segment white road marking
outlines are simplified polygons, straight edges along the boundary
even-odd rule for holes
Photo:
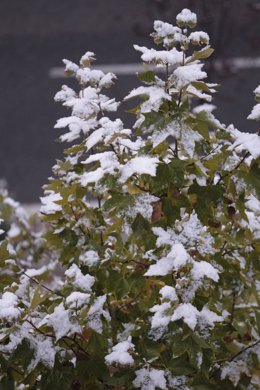
[[[219,71],[223,70],[227,68],[232,71],[243,70],[247,69],[260,68],[260,57],[237,57],[233,58],[228,58],[224,60],[217,60],[213,62],[214,68]],[[144,68],[143,64],[139,63],[129,63],[125,64],[111,64],[95,65],[94,68],[98,70],[101,70],[105,73],[112,72],[119,76],[120,75],[135,75],[136,73],[143,72]],[[68,78],[64,73],[64,67],[54,67],[50,69],[49,74],[50,78],[56,79],[57,78]],[[158,67],[156,70],[158,72],[164,72],[163,68]]]

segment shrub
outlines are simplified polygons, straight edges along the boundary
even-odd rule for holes
[[[185,8],[177,17],[177,26],[155,20],[153,38],[159,50],[134,45],[145,64],[139,78],[144,85],[132,90],[124,100],[138,99],[138,105],[130,111],[137,117],[132,130],[125,129],[122,121],[108,116],[117,111],[119,103],[104,94],[117,78],[111,73],[104,73],[91,67],[95,58],[93,52],[87,52],[77,64],[64,60],[66,73],[78,80],[79,92],[64,85],[54,98],[72,111],[70,115],[57,121],[56,128],[67,128],[67,132],[59,137],[61,141],[74,144],[65,149],[65,159],[55,164],[42,200],[43,228],[36,234],[18,213],[12,223],[20,226],[18,241],[14,244],[14,235],[9,233],[0,246],[2,296],[0,300],[1,338],[1,377],[0,388],[5,389],[183,389],[260,389],[260,316],[259,309],[260,277],[259,253],[260,223],[260,137],[256,134],[242,133],[231,125],[227,127],[214,117],[211,100],[217,84],[207,83],[202,61],[213,53],[206,32],[190,32],[196,25],[196,15]],[[258,103],[248,119],[260,119]],[[254,91],[259,101],[259,87]]]

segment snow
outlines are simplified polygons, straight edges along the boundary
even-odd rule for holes
[[[15,222],[11,224],[10,228],[7,233],[8,237],[13,238],[19,236],[21,233],[21,229]],[[1,233],[1,229],[0,231]],[[4,232],[3,230],[2,232]]]
[[[20,315],[21,311],[17,308],[18,304],[18,298],[14,293],[10,292],[5,292],[0,299],[0,319],[6,321],[11,322],[17,319]]]
[[[86,146],[88,150],[89,150],[98,143],[102,142],[107,145],[108,144],[112,142],[114,142],[119,138],[115,138],[116,134],[118,137],[124,135],[124,136],[128,136],[131,134],[131,130],[123,128],[123,124],[121,120],[119,119],[114,120],[116,121],[111,121],[108,117],[104,117],[99,120],[99,123],[100,127],[95,131],[91,133],[86,141]]]
[[[76,73],[79,68],[79,66],[71,61],[66,59],[63,59],[63,62],[65,66],[65,72],[69,72]]]
[[[99,93],[97,88],[89,86],[82,90],[79,97],[75,97],[67,100],[63,105],[72,109],[72,116],[75,116],[85,120],[89,119],[93,116],[97,115],[98,111],[107,111],[112,112],[117,110],[118,104],[115,99],[111,99],[104,95]]]
[[[158,237],[156,242],[157,248],[165,245],[169,245],[171,246],[176,243],[182,243],[185,248],[189,249],[197,249],[202,256],[209,254],[214,254],[215,250],[213,246],[214,240],[212,236],[207,232],[207,228],[202,225],[198,218],[196,213],[194,212],[189,215],[185,214],[181,221],[176,221],[174,229],[169,228],[165,231],[163,228],[157,227],[152,228],[154,234]]]
[[[132,341],[130,336],[127,341],[123,341],[119,343],[112,347],[112,352],[109,354],[105,356],[105,361],[107,365],[111,365],[114,363],[126,366],[127,365],[132,365],[134,364],[134,360],[133,358],[128,351],[130,350],[134,350],[135,348],[134,344],[130,342]]]
[[[104,130],[103,128],[99,128],[96,130],[91,134],[89,136],[86,141],[86,146],[87,150],[90,150],[92,148],[100,142],[101,142],[104,136]],[[101,157],[103,153],[100,153],[99,156]],[[108,152],[104,152],[105,154],[110,153]],[[88,163],[88,161],[87,159],[85,163]],[[92,157],[91,155],[90,157]],[[98,161],[97,159],[96,161]],[[91,162],[90,160],[89,162]],[[111,156],[111,153],[110,154]],[[94,156],[93,157],[94,159]]]
[[[110,112],[116,112],[119,105],[118,101],[117,103],[114,98],[112,99],[108,99],[110,98],[105,97],[105,95],[100,95],[100,108],[103,113],[105,111]]]
[[[260,238],[260,202],[254,195],[250,194],[247,201],[245,203],[247,209],[245,212],[247,216],[248,220],[248,226],[251,231],[252,231],[254,239],[259,240]]]
[[[223,380],[227,377],[234,385],[236,387],[240,379],[241,374],[244,373],[249,376],[251,376],[250,375],[247,362],[244,361],[240,359],[238,360],[237,360],[225,363],[225,364],[221,371],[221,380]]]
[[[186,385],[187,380],[186,376],[183,375],[177,376],[176,375],[172,376],[173,375],[169,372],[166,373],[170,389],[187,390],[191,390],[191,388],[187,386]]]
[[[217,107],[215,105],[211,104],[204,103],[204,104],[196,106],[193,110],[192,109],[193,113],[198,114],[203,111],[208,113],[212,113]]]
[[[101,70],[97,70],[88,68],[82,68],[84,69],[79,69],[76,74],[77,76],[77,78],[81,84],[88,84],[94,85],[100,81],[104,75],[104,74]]]
[[[181,34],[182,30],[178,27],[174,26],[171,24],[157,20],[155,21],[154,22],[154,29],[156,32],[158,37],[163,38],[167,37],[169,35],[175,35],[176,33]]]
[[[196,142],[203,141],[203,138],[198,132],[193,130],[186,126],[184,126],[181,132],[181,142],[183,149],[189,157],[193,158]]]
[[[76,92],[72,89],[66,85],[63,85],[60,91],[55,94],[54,99],[57,102],[64,102],[72,98],[76,97]]]
[[[175,120],[171,121],[167,126],[162,129],[158,129],[152,126],[149,129],[149,134],[151,131],[151,135],[149,137],[153,143],[153,147],[156,147],[158,145],[170,136],[176,139],[180,139],[181,132],[181,128],[179,123]]]
[[[247,118],[247,119],[256,120],[260,120],[260,103],[258,104],[256,104],[253,108],[250,114]]]
[[[96,88],[94,88],[90,86],[89,86],[82,91],[82,96],[80,97],[76,97],[68,100],[63,104],[67,107],[71,108],[72,110],[72,116],[75,116],[84,119],[91,117],[93,115],[98,113],[100,109],[99,105],[100,101],[100,97],[97,92]]]
[[[141,388],[141,390],[154,390],[157,388],[165,390],[167,389],[167,385],[166,380],[164,374],[164,370],[160,370],[152,368],[143,368],[139,370],[135,371],[136,377],[134,381],[133,380],[133,385],[137,388]]]
[[[92,250],[88,250],[80,255],[79,258],[81,264],[86,265],[90,267],[94,267],[95,266],[99,263],[100,259],[98,254],[96,251]]]
[[[207,308],[207,306],[204,306],[200,313],[199,318],[200,325],[205,326],[214,327],[215,322],[221,322],[224,320],[224,316],[220,316],[215,313]]]
[[[190,329],[194,330],[198,322],[204,327],[206,326],[211,327],[213,327],[215,322],[219,322],[223,321],[223,317],[218,315],[211,311],[206,307],[202,307],[204,308],[199,312],[196,307],[195,307],[190,303],[181,303],[175,310],[171,318],[171,321],[175,321],[181,319],[190,327]]]
[[[40,363],[48,367],[53,367],[55,361],[56,351],[51,339],[46,338],[46,339],[40,335],[36,336],[38,337],[32,337],[28,340],[31,346],[34,350],[34,354],[33,359],[28,367],[28,372],[30,372]]]
[[[74,291],[66,298],[66,305],[68,305],[68,307],[72,309],[76,309],[80,308],[85,305],[88,304],[91,295],[87,293],[85,293]]]
[[[100,81],[99,82],[99,88],[107,88],[111,86],[116,78],[115,74],[111,72],[107,72],[109,73],[104,74]]]
[[[179,25],[183,25],[189,24],[196,25],[197,21],[197,17],[195,13],[192,13],[189,9],[185,8],[177,15],[176,20]]]
[[[1,229],[0,230],[0,235],[5,233],[5,231]],[[0,218],[0,225],[4,220]]]
[[[189,35],[189,39],[193,42],[191,43],[198,44],[209,44],[209,36],[206,32],[200,31],[195,31],[197,32],[193,32]]]
[[[49,315],[47,315],[44,321],[45,322],[50,326],[52,327],[55,333],[56,340],[58,340],[65,336],[70,336],[70,335],[81,331],[80,325],[70,319],[70,311],[65,309],[62,302],[58,306],[56,306],[53,313]]]
[[[194,330],[197,324],[197,320],[199,316],[199,312],[196,307],[195,307],[190,303],[181,303],[175,310],[173,316],[172,314],[171,320],[174,321],[178,320],[182,318],[185,323],[190,327],[190,329]]]
[[[98,124],[95,118],[89,118],[88,120],[84,120],[75,116],[69,116],[71,117],[67,117],[59,119],[54,127],[57,128],[65,128],[67,125],[70,131],[60,136],[60,140],[63,142],[71,142],[80,137],[81,135],[81,130],[84,135],[97,127]]]
[[[87,51],[81,58],[80,60],[80,64],[83,66],[84,66],[95,60],[95,53],[91,51]]]
[[[104,177],[105,173],[103,169],[99,167],[95,171],[91,171],[83,174],[80,180],[82,186],[86,186],[91,183],[95,183],[102,179]]]
[[[156,340],[157,339],[161,337],[164,332],[165,328],[167,327],[171,320],[171,316],[169,312],[171,308],[171,304],[168,302],[163,302],[162,304],[158,304],[153,306],[149,311],[155,314],[153,316],[151,319],[151,326],[152,330],[155,329],[160,329],[159,333],[158,330],[154,336]]]
[[[174,287],[165,285],[163,288],[160,289],[160,292],[159,292],[162,297],[162,299],[167,299],[171,301],[175,301],[178,300],[176,293],[176,291]]]
[[[132,222],[135,217],[136,217],[138,213],[142,215],[145,218],[149,220],[151,219],[153,212],[153,203],[158,201],[160,199],[159,198],[149,194],[138,194],[135,199],[135,201],[134,205],[129,205],[129,207],[121,213],[126,217],[126,218],[131,220]]]
[[[143,46],[135,45],[134,44],[134,49],[142,53],[141,58],[144,62],[159,64],[166,64],[174,66],[177,65],[181,64],[183,60],[183,53],[175,48],[173,48],[169,50],[161,50],[149,49]]]
[[[201,70],[203,64],[198,63],[194,63],[192,64],[188,64],[183,66],[179,66],[178,68],[174,70],[173,75],[175,76],[176,80],[176,85],[178,89],[181,89],[189,84],[193,82],[198,81],[207,77],[207,73],[206,72]]]
[[[157,261],[157,263],[150,266],[148,270],[144,275],[147,276],[163,276],[168,274],[172,272],[173,271],[177,271],[188,263],[190,259],[190,257],[181,243],[176,243],[178,244],[173,244],[171,250],[166,257],[164,257]]]
[[[252,194],[251,193],[248,197],[248,199],[245,204],[247,208],[248,208],[254,212],[256,213],[260,213],[260,201]]]
[[[88,164],[95,162],[99,162],[101,166],[96,169],[96,170],[83,173],[80,180],[83,186],[85,186],[89,184],[90,183],[95,183],[102,179],[103,178],[105,174],[109,174],[114,175],[120,168],[121,167],[118,161],[116,154],[112,151],[107,151],[102,153],[98,153],[91,155],[84,161],[81,163]]]
[[[84,275],[76,264],[74,264],[64,272],[67,277],[68,278],[73,280],[72,282],[75,287],[80,289],[84,291],[91,291],[91,289],[95,281],[94,277],[88,274]]]
[[[144,142],[141,138],[137,137],[138,138],[134,141],[130,140],[131,139],[126,139],[122,138],[120,141],[120,145],[129,149],[134,152],[139,150],[144,146]]]
[[[123,183],[130,177],[134,174],[143,175],[141,174],[146,174],[152,176],[156,176],[156,168],[159,163],[159,159],[157,157],[143,156],[137,156],[130,160],[124,165],[120,167],[121,175],[119,182]]]
[[[260,85],[253,91],[256,96],[260,96]]]
[[[144,95],[148,97],[148,100],[146,100],[142,103],[141,104],[141,112],[144,113],[149,112],[152,110],[157,112],[162,104],[163,100],[171,100],[171,98],[169,94],[167,94],[163,88],[156,86],[149,86],[147,87],[141,86],[135,89],[134,89],[126,96],[124,100],[127,100],[135,97],[138,96]]]
[[[218,270],[215,268],[209,263],[205,261],[201,261],[199,262],[195,261],[194,263],[193,261],[193,265],[191,273],[193,279],[198,280],[202,279],[203,277],[207,277],[210,279],[211,279],[216,282],[219,280]]]
[[[30,276],[28,277],[33,277],[40,276],[44,273],[48,271],[50,269],[54,268],[50,263],[49,267],[46,265],[43,266],[37,269],[27,269],[26,271],[26,275]]]
[[[9,336],[9,342],[1,345],[0,350],[9,354],[12,354],[23,340],[26,340],[30,345],[33,350],[33,354],[32,359],[27,369],[27,373],[29,373],[40,363],[41,363],[48,367],[53,367],[57,350],[53,344],[52,338],[46,338],[42,334],[36,333],[34,328],[26,320],[20,324],[16,324]],[[32,321],[37,327],[40,325],[32,319]]]
[[[189,94],[194,96],[200,99],[210,102],[212,100],[212,96],[208,94],[202,92],[198,89],[191,85],[190,84],[187,88],[186,92]]]
[[[108,321],[112,320],[107,310],[103,310],[105,309],[103,307],[106,301],[106,295],[104,295],[96,298],[95,300],[88,311],[87,320],[88,327],[92,328],[94,330],[98,333],[102,334],[103,323],[101,317],[102,316]]]
[[[118,159],[113,151],[106,151],[102,153],[96,153],[92,155],[90,155],[85,161],[81,162],[85,164],[90,164],[94,162],[100,162],[100,165],[102,169],[106,172],[113,173],[114,169],[119,167]]]
[[[252,155],[254,159],[257,159],[260,155],[260,137],[258,134],[254,134],[243,132],[243,133],[231,126],[228,128],[235,140],[233,144],[227,149],[230,150],[236,149],[238,151],[245,149]]]
[[[44,214],[53,214],[62,210],[62,206],[57,204],[56,202],[61,200],[63,199],[60,194],[61,193],[56,193],[53,191],[49,191],[51,192],[47,195],[43,197],[40,197],[40,198],[42,205],[40,209],[40,212]]]

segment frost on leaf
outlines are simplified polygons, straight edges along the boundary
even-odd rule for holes
[[[248,220],[248,226],[250,230],[251,230],[255,239],[258,240],[260,239],[260,202],[254,195],[250,194],[245,204],[247,209],[245,212],[247,216]]]
[[[159,198],[149,194],[138,194],[135,198],[134,204],[129,206],[127,209],[120,212],[120,215],[124,215],[127,220],[127,221],[132,222],[139,212],[145,219],[150,220],[151,220],[153,212],[153,202],[158,202]]]
[[[236,387],[240,379],[241,374],[245,374],[249,376],[250,376],[249,369],[246,362],[243,360],[239,359],[234,361],[225,363],[225,364],[221,371],[221,378],[222,380],[226,378],[228,378],[234,385]]]
[[[97,297],[91,306],[88,312],[87,319],[88,327],[92,328],[94,330],[98,333],[102,333],[103,325],[102,317],[103,317],[108,321],[112,320],[111,319],[108,311],[104,309],[104,305],[106,302],[106,295],[101,296]]]
[[[185,214],[181,221],[176,221],[174,229],[169,228],[166,230],[160,227],[152,229],[157,238],[156,244],[159,247],[166,245],[172,245],[177,243],[181,243],[187,250],[197,249],[202,256],[215,253],[215,250],[213,246],[214,240],[212,236],[208,233],[207,228],[202,225],[198,218],[197,214],[194,211],[191,215]]]
[[[152,368],[143,368],[135,372],[136,376],[135,380],[133,381],[133,385],[138,388],[141,388],[141,390],[154,390],[157,388],[165,390],[167,389],[167,385],[165,377],[165,373],[164,370],[160,370]]]

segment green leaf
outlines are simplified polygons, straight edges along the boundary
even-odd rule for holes
[[[211,56],[214,51],[215,50],[209,47],[206,47],[199,51],[194,51],[192,55],[191,59],[188,60],[187,63],[190,63],[197,60],[205,59]]]
[[[138,213],[131,226],[133,230],[134,233],[138,235],[142,235],[146,233],[150,230],[150,223],[139,213]]]
[[[147,84],[151,84],[155,82],[155,73],[153,71],[149,70],[141,73],[138,73],[138,76],[139,80]]]

